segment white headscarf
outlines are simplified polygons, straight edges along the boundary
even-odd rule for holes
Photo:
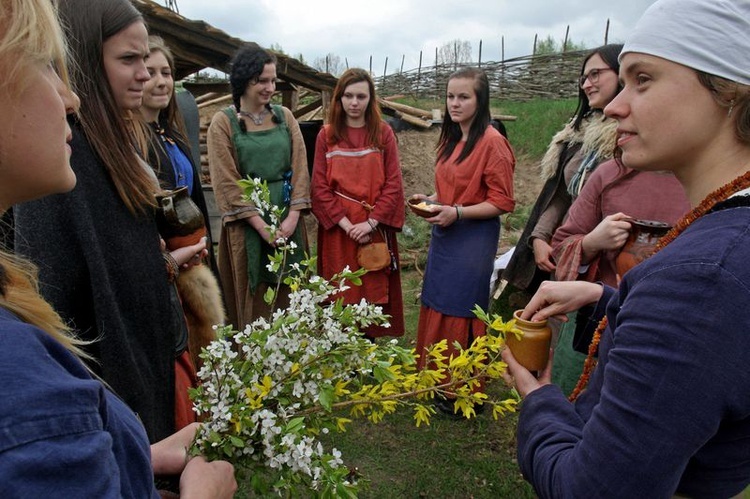
[[[750,86],[750,0],[658,0],[647,9],[624,45],[620,58],[627,52],[636,52],[660,57],[685,66]]]

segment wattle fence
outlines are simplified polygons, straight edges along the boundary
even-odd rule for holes
[[[419,68],[374,78],[379,94],[384,96],[400,94],[421,98],[433,98],[440,99],[444,96],[448,76],[461,67],[479,67],[486,72],[490,83],[491,97],[521,101],[536,98],[575,98],[578,94],[577,79],[580,73],[582,60],[589,50],[525,56],[496,62],[448,64]]]

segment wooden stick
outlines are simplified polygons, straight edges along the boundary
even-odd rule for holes
[[[220,103],[233,100],[232,99],[232,95],[230,94],[221,97],[203,102],[199,104],[198,105],[198,109],[203,108],[211,105]]]

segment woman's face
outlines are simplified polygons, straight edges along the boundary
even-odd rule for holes
[[[587,77],[580,86],[587,97],[591,109],[603,109],[614,98],[617,93],[618,81],[618,76],[617,72],[608,66],[599,54],[595,54],[588,59],[584,66],[584,71],[582,77]]]
[[[620,75],[625,87],[604,110],[606,115],[618,120],[618,145],[622,150],[622,160],[626,166],[641,170],[670,170],[676,173],[687,168],[718,143],[716,139],[718,129],[727,126],[726,111],[719,106],[708,89],[701,84],[695,71],[687,67],[658,57],[637,53],[627,53],[622,57]]]
[[[254,107],[259,107],[264,106],[270,102],[276,88],[276,64],[270,63],[265,65],[263,70],[256,82],[250,81],[244,95],[248,98],[250,105]]]
[[[474,87],[474,80],[471,78],[454,78],[449,80],[447,87],[447,94],[446,103],[448,111],[452,120],[461,126],[466,126],[470,125],[477,111],[477,99]]]
[[[141,106],[145,84],[150,78],[145,62],[148,55],[148,35],[145,25],[140,21],[136,21],[105,41],[103,45],[103,60],[108,82],[115,100],[119,108],[123,110],[135,110]]]
[[[174,86],[174,82],[171,69],[166,57],[161,51],[156,50],[151,52],[146,62],[146,67],[151,78],[144,85],[142,107],[157,112],[164,109],[168,106],[173,94]]]
[[[341,103],[348,120],[356,122],[363,122],[370,98],[369,84],[365,81],[349,84],[344,91],[341,98]]]
[[[52,65],[39,62],[30,65],[18,73],[23,79],[20,93],[5,90],[0,93],[0,112],[4,118],[0,122],[0,203],[6,208],[16,203],[31,200],[50,194],[66,192],[75,187],[76,177],[69,165],[71,150],[68,144],[73,135],[66,119],[67,114],[77,112],[80,102],[78,98],[61,80]]]

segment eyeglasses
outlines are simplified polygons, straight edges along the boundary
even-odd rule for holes
[[[605,71],[615,71],[611,68],[596,68],[598,69],[593,69],[589,71],[590,72],[579,77],[579,86],[582,87],[585,83],[588,79],[592,84],[596,84],[598,82],[600,74]]]

